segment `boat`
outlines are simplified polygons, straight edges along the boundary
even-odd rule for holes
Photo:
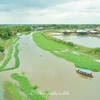
[[[87,76],[93,78],[93,77],[92,73],[88,70],[84,69],[80,69],[76,70],[77,73]]]

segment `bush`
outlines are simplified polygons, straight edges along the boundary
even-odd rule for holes
[[[37,89],[38,87],[38,85],[34,85],[33,88],[33,89]]]
[[[74,46],[74,43],[71,42],[67,42],[67,45],[70,46]]]
[[[0,52],[3,53],[5,51],[4,46],[0,44]]]
[[[95,48],[93,49],[94,53],[100,53],[100,48],[96,47],[98,48]]]

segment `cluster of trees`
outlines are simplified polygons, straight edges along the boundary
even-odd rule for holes
[[[18,26],[12,26],[12,28],[11,28],[13,33],[16,34],[18,32],[22,32],[31,31],[31,27],[28,25],[20,25]]]
[[[12,35],[10,27],[5,27],[7,26],[3,27],[0,27],[0,37],[2,38],[6,38],[7,39]]]
[[[0,38],[7,39],[11,38],[9,37],[13,35],[14,35],[19,32],[22,32],[31,31],[31,26],[29,25],[1,25],[0,28]]]

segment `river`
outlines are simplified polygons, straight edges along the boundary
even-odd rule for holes
[[[29,80],[32,85],[38,85],[39,87],[38,91],[42,93],[45,91],[49,91],[49,92],[51,96],[48,97],[48,100],[100,100],[100,74],[98,71],[97,73],[93,72],[93,74],[94,78],[90,78],[80,75],[75,72],[75,68],[76,69],[73,63],[67,61],[61,58],[59,58],[51,54],[50,52],[43,50],[37,46],[35,42],[32,39],[32,33],[30,34],[21,36],[21,39],[18,41],[19,45],[20,53],[19,51],[20,64],[19,68],[12,70],[8,71],[0,72],[0,83],[1,83],[7,80],[12,80],[10,81],[17,82],[10,78],[10,75],[15,72],[16,72],[20,74],[23,72],[25,73],[25,76],[27,76]],[[1,97],[2,97],[3,90],[0,89]],[[3,99],[0,99],[1,100]]]

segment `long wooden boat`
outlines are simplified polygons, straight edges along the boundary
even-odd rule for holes
[[[93,77],[92,73],[88,70],[84,69],[80,69],[76,70],[77,73],[87,76],[93,78]]]

